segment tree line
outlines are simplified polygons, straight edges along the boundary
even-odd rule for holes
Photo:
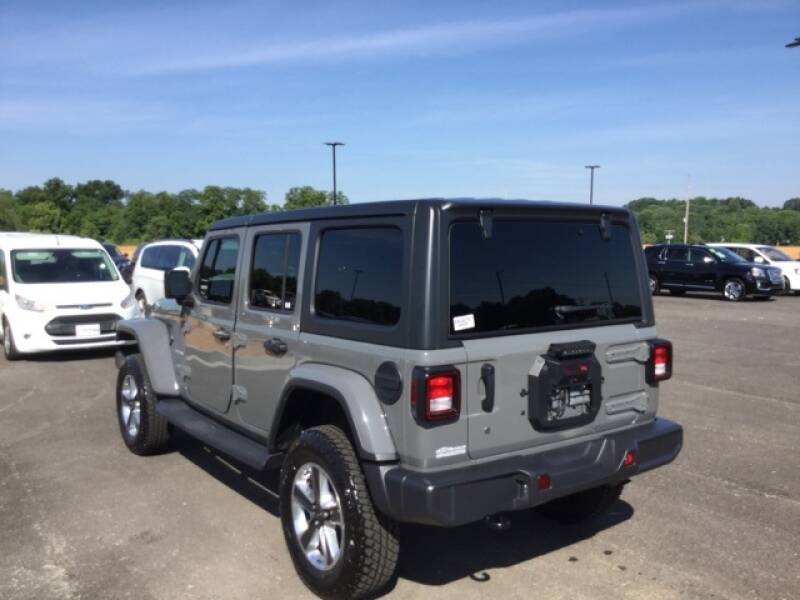
[[[13,192],[0,188],[0,231],[23,231],[71,234],[122,244],[133,244],[143,241],[174,237],[189,238],[204,237],[206,230],[214,221],[228,217],[255,213],[332,205],[333,193],[308,186],[292,188],[286,193],[283,204],[269,204],[263,191],[246,188],[207,186],[201,190],[189,189],[176,193],[139,191],[129,193],[112,180],[91,180],[71,186],[58,178],[52,178],[40,186],[32,186]],[[341,192],[337,192],[337,204],[347,204],[349,199]]]
[[[722,199],[698,197],[691,199],[688,242],[747,242],[777,245],[800,245],[800,198],[794,198],[786,201],[782,208],[760,207],[748,199],[736,197]],[[640,198],[625,205],[636,214],[644,243],[664,242],[667,231],[674,231],[674,241],[682,241],[684,228],[683,220],[687,201],[677,199],[661,200],[653,198]]]
[[[0,189],[0,231],[13,230],[73,234],[105,241],[130,244],[168,237],[202,238],[209,225],[220,218],[253,213],[332,205],[332,193],[307,186],[292,188],[286,193],[283,204],[269,204],[265,192],[248,188],[207,186],[201,190],[189,189],[176,193],[139,191],[129,193],[112,180],[92,180],[72,185],[54,177],[40,186],[31,186],[14,192]],[[689,242],[735,241],[774,244],[800,245],[800,198],[787,199],[782,208],[760,207],[748,199],[736,197],[724,199],[697,197],[691,200]],[[682,240],[685,200],[673,199],[640,198],[625,205],[636,214],[645,244],[663,241],[667,231],[673,231],[676,240]],[[337,192],[337,204],[346,204],[349,199],[341,192]]]

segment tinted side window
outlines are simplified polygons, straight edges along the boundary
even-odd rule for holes
[[[292,312],[296,302],[297,280],[300,249],[300,235],[297,233],[266,234],[257,236],[254,243],[253,260],[251,271],[249,297],[251,307]]]
[[[666,254],[666,260],[683,261],[688,261],[688,248],[668,248]]]
[[[180,251],[180,255],[176,266],[181,266],[186,267],[190,269],[194,266],[195,262],[195,258],[193,253],[187,248],[181,247]]]
[[[158,268],[164,271],[168,271],[173,269],[178,266],[181,249],[179,246],[171,245],[167,245],[159,248]]]
[[[232,300],[236,274],[236,268],[239,246],[239,238],[221,238],[213,240],[208,244],[198,278],[198,292],[201,297],[210,301],[228,304]]]
[[[403,238],[401,230],[394,227],[376,227],[352,229],[333,229],[323,232],[320,242],[314,305],[317,316],[385,326],[390,326],[399,322],[401,310],[400,302],[403,292],[402,277]]]
[[[706,258],[714,260],[712,256],[708,251],[697,248],[692,248],[690,254],[691,258],[691,262],[698,263],[703,263]]]
[[[156,246],[145,248],[142,255],[141,266],[145,268],[160,269],[160,255],[161,247]]]

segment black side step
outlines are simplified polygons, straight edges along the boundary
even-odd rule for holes
[[[156,408],[157,412],[164,417],[173,425],[217,450],[239,461],[252,468],[261,470],[281,459],[283,455],[271,455],[265,446],[239,433],[196,410],[180,399],[165,399],[157,401]]]

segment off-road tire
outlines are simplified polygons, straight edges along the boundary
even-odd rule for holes
[[[15,345],[13,334],[8,322],[4,317],[3,324],[3,345],[4,355],[7,361],[13,361],[18,360],[21,356]]]
[[[321,598],[361,598],[373,596],[386,588],[394,578],[399,552],[399,543],[396,532],[396,524],[376,511],[369,495],[361,468],[352,445],[342,430],[335,426],[325,425],[303,431],[288,450],[280,475],[280,511],[284,536],[296,571],[307,586]],[[342,541],[342,555],[329,571],[319,570],[310,563],[296,538],[292,516],[291,499],[297,470],[309,462],[321,465],[335,487],[341,502],[341,511],[344,524],[344,535]]]
[[[116,412],[122,438],[128,449],[136,455],[150,455],[164,452],[169,447],[169,428],[167,420],[156,412],[157,397],[153,391],[146,369],[143,357],[139,354],[132,354],[127,357],[118,374],[116,390]],[[135,435],[131,435],[123,419],[121,406],[124,401],[121,393],[126,376],[132,376],[136,383],[138,389],[139,407],[139,427]]]
[[[610,510],[620,497],[625,484],[619,484],[608,486],[601,486],[554,500],[537,508],[541,515],[563,524],[575,524],[596,516],[604,514]]]

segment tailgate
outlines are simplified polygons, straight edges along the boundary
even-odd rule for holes
[[[468,360],[466,394],[468,422],[468,451],[472,459],[524,449],[627,426],[651,419],[656,410],[656,395],[645,380],[645,363],[649,354],[648,340],[654,337],[654,328],[637,328],[632,323],[574,330],[493,337],[463,341]],[[545,430],[535,428],[531,418],[530,392],[531,384],[530,374],[536,371],[535,363],[548,353],[551,344],[569,344],[590,339],[594,344],[594,355],[600,370],[599,408],[590,422],[568,427]],[[487,387],[494,379],[494,406],[487,406]]]

